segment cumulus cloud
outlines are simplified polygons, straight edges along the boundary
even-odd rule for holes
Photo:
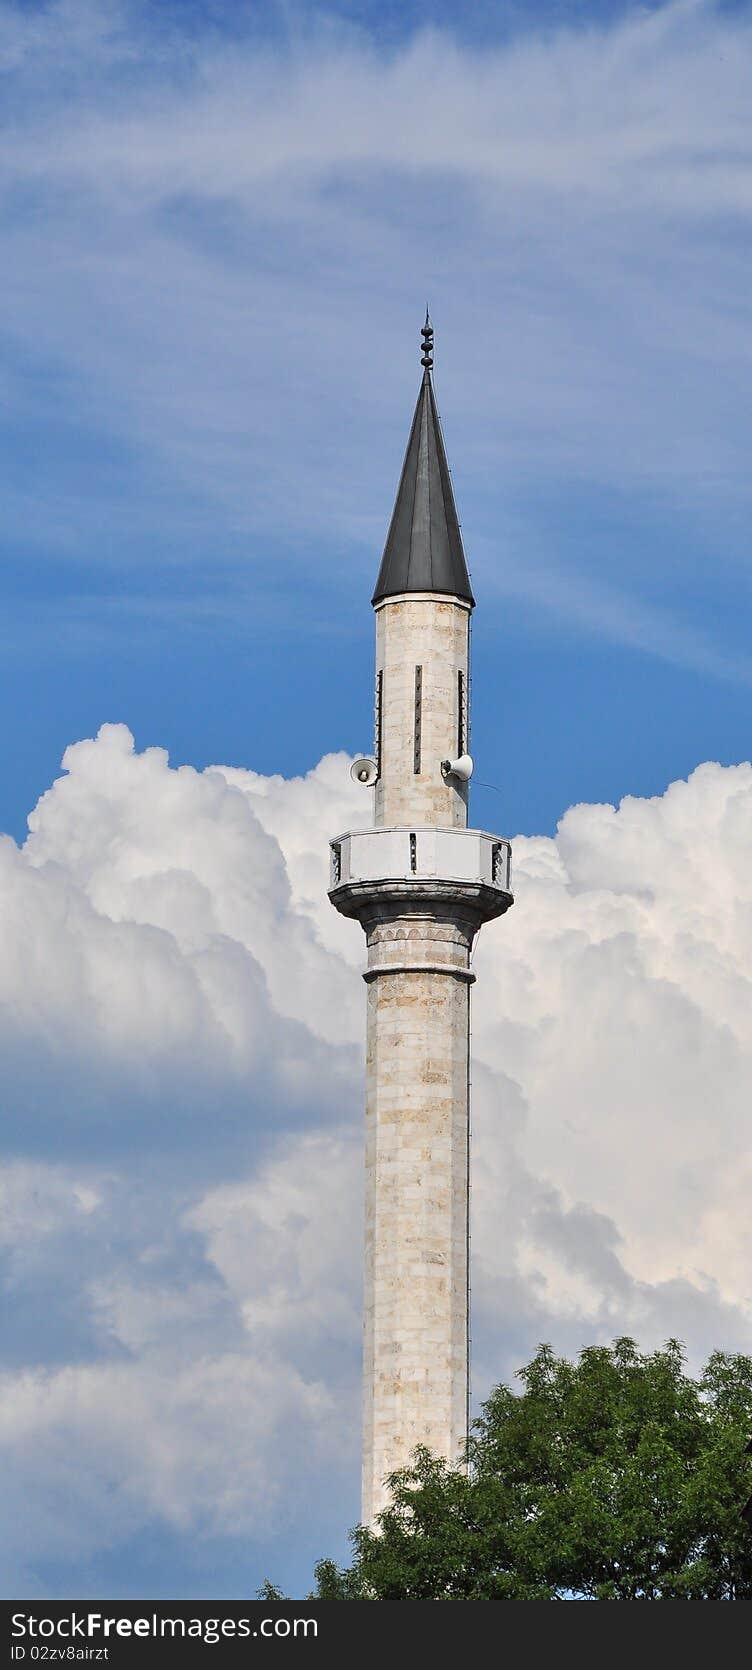
[[[707,763],[655,800],[624,799],[620,807],[574,807],[562,820],[555,840],[516,843],[525,909],[511,915],[501,960],[483,943],[478,956],[482,973],[476,1015],[478,1049],[496,1049],[498,1013],[524,1024],[511,1027],[507,1069],[526,1085],[530,1117],[524,1148],[537,1174],[551,1172],[570,1201],[581,1196],[616,1218],[627,1245],[630,1265],[640,1275],[676,1272],[719,1277],[729,1299],[744,1301],[749,1293],[721,1269],[706,1217],[710,1202],[727,1198],[729,1182],[745,1159],[750,1085],[748,1030],[752,894],[745,848],[752,792],[752,773],[748,764],[727,769]],[[510,981],[508,958],[520,977]]]
[[[8,1531],[11,1587],[73,1593],[91,1563],[158,1522],[196,1548],[244,1548],[260,1580],[268,1563],[261,1550],[283,1531],[303,1570],[322,1549],[325,1528],[356,1516],[359,1393],[363,984],[360,929],[337,918],[326,902],[328,835],[364,817],[343,756],[331,756],[294,782],[229,767],[173,769],[160,749],[138,753],[122,725],[67,749],[64,773],[37,804],[23,849],[4,841],[0,993],[9,1151],[0,1176],[1,1242],[8,1320],[0,1398],[0,1440],[8,1459],[6,1505],[25,1502]],[[520,1364],[542,1337],[567,1350],[632,1329],[646,1346],[678,1333],[696,1360],[715,1345],[752,1349],[747,1123],[751,1086],[752,767],[707,764],[654,799],[571,808],[553,837],[516,840],[516,907],[479,939],[474,1007],[473,1325],[476,1395]]]
[[[87,1115],[87,1144],[108,1146],[136,1120],[140,1141],[150,1148],[172,1140],[177,1125],[203,1123],[215,1100],[211,1143],[244,1145],[243,1105],[250,1079],[255,1087],[256,1117],[275,1125],[282,1105],[304,1118],[343,1108],[358,1058],[357,996],[339,957],[320,940],[310,908],[294,902],[289,872],[279,843],[255,815],[252,778],[242,791],[221,772],[169,771],[161,749],[137,755],[125,726],[106,726],[96,742],[77,743],[64,757],[68,772],[38,804],[23,855],[7,837],[0,846],[0,893],[6,937],[0,991],[7,1058],[7,1120],[20,1141],[51,1139],[45,1085],[57,1079],[69,1087],[58,1106],[61,1126]],[[107,1095],[113,1072],[120,1076],[122,1121],[102,1121],[101,1097]],[[305,887],[306,852],[302,849],[289,860]],[[323,780],[332,775],[332,762],[323,762]],[[348,795],[340,796],[343,819]]]

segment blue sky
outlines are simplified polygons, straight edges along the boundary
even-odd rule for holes
[[[370,703],[368,588],[377,566],[415,393],[420,309],[429,296],[437,330],[437,384],[477,596],[475,739],[481,777],[503,787],[504,801],[475,792],[480,822],[502,809],[506,829],[550,829],[569,801],[655,791],[702,758],[743,756],[750,709],[747,416],[750,390],[745,162],[748,135],[739,43],[748,42],[747,7],[554,5],[493,7],[125,7],[7,7],[4,400],[5,707],[15,714],[3,757],[1,822],[16,834],[70,739],[118,717],[183,761],[230,759],[290,772],[308,767],[326,745],[356,750],[367,741]],[[251,742],[246,714],[274,690],[268,728]]]
[[[52,865],[25,1010],[9,964],[12,1189],[40,1191],[71,1263],[21,1262],[11,1363],[44,1365],[49,1294],[75,1322],[75,1361],[117,1376],[144,1348],[148,1386],[163,1386],[143,1315],[183,1316],[185,1284],[210,1316],[216,1350],[237,1366],[242,1329],[224,1289],[257,1318],[263,1298],[243,1289],[218,1214],[236,1212],[223,1191],[246,1165],[260,1271],[269,1273],[269,1201],[286,1199],[300,1130],[324,1128],[359,1096],[358,946],[318,916],[317,859],[299,834],[308,817],[324,863],[329,818],[351,816],[349,791],[321,756],[370,746],[374,626],[369,605],[419,380],[419,324],[429,299],[436,333],[436,386],[474,587],[473,821],[512,836],[547,837],[578,801],[600,828],[598,804],[656,797],[707,760],[729,767],[749,758],[752,702],[750,519],[752,8],[687,0],[655,5],[576,3],[314,5],[53,0],[0,6],[3,131],[2,498],[0,826],[19,843],[68,746],[118,723],[177,765],[235,767],[255,863],[277,902],[277,929],[244,927],[222,978],[197,949],[211,909],[232,940],[224,871],[204,873],[205,847],[170,811],[222,832],[239,900],[247,883],[232,810],[210,777],[182,778],[151,756],[128,756],[111,731],[47,800],[27,865]],[[296,1583],[356,1514],[351,1458],[328,1492],[326,1425],[310,1486],[317,1516],[272,1511],[250,1530],[230,1499],[207,1531],[200,1478],[184,1490],[161,1472],[163,1497],[130,1484],[123,1432],[122,1499],[113,1520],[93,1482],[95,1536],[84,1535],[85,1499],[64,1547],[45,1539],[50,1509],[40,1478],[21,1573],[40,1592],[142,1593],[148,1564],[154,1593],[236,1593],[246,1569]],[[192,937],[181,949],[209,1004],[195,1014],[171,953],[153,976],[164,1030],[150,1034],[147,974],[123,981],[123,1012],[100,1014],[98,962],[150,969],[183,887]],[[132,1272],[155,1256],[133,1227],[160,1216],[140,1163],[165,1118],[153,1182],[165,1190],[183,1156],[159,1299],[123,1297]],[[517,1273],[493,1375],[549,1328],[565,1346],[580,1338],[570,1312],[519,1297]],[[265,981],[286,1061],[307,1063],[298,1090],[243,1032],[229,998],[234,956],[260,1015]],[[115,1190],[117,1268],[91,1292],[78,1220]],[[351,1409],[358,1371],[346,1301],[331,1278],[336,1335],[310,1351],[325,1389],[335,1360]],[[636,1224],[592,1179],[583,1208],[621,1226],[638,1286],[650,1273]],[[307,1358],[295,1358],[287,1390],[303,1432],[316,1407]],[[351,1013],[340,1045],[310,993],[328,978]],[[715,780],[702,776],[696,825],[711,848]],[[535,1128],[536,1077],[521,1048],[520,1085]],[[285,995],[284,947],[312,983]],[[83,1441],[61,1389],[61,1445]],[[280,852],[294,881],[292,906],[274,893]],[[685,1264],[664,1248],[650,1252],[667,1284]],[[289,1500],[288,1476],[258,1486],[265,1503]],[[149,867],[181,877],[157,900]],[[636,1317],[667,1314],[640,1286]],[[606,1095],[607,1066],[592,1078],[593,1107]],[[63,1008],[81,972],[81,1017]],[[562,1213],[576,1210],[561,1156]],[[226,1034],[240,1053],[229,1067],[215,1038]],[[249,1101],[259,1138],[250,1145],[241,1111]],[[547,1178],[545,1141],[526,1162]],[[68,910],[81,955],[62,940]],[[266,782],[311,773],[303,788]],[[175,1350],[193,1362],[194,1335]]]

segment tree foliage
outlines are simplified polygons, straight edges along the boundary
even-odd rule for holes
[[[641,1355],[631,1338],[619,1338],[611,1346],[586,1349],[574,1364],[543,1345],[520,1375],[521,1393],[499,1385],[485,1404],[468,1443],[467,1468],[453,1468],[420,1449],[409,1467],[391,1476],[391,1501],[373,1530],[360,1525],[352,1534],[353,1562],[345,1571],[326,1559],[316,1567],[316,1599],[752,1599],[752,1534],[740,1512],[752,1492],[752,1467],[746,1450],[752,1431],[752,1358],[715,1351],[698,1380],[685,1373],[683,1350],[675,1340],[651,1355]]]

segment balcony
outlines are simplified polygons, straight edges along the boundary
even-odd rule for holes
[[[406,882],[428,883],[434,881],[492,888],[511,898],[511,845],[509,841],[479,830],[432,827],[375,829],[345,833],[331,842],[330,891],[369,883]]]

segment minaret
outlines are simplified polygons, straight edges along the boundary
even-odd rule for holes
[[[422,381],[373,602],[376,619],[375,758],[355,761],[353,776],[375,792],[373,826],[344,834],[331,843],[331,902],[341,913],[360,920],[367,942],[366,1210],[364,1308],[364,1404],[362,1520],[369,1524],[387,1501],[386,1474],[405,1464],[418,1444],[453,1462],[459,1461],[468,1430],[470,1033],[471,950],[480,925],[511,906],[509,842],[467,827],[469,756],[469,625],[474,604],[432,383],[433,333],[428,314],[422,332]]]

